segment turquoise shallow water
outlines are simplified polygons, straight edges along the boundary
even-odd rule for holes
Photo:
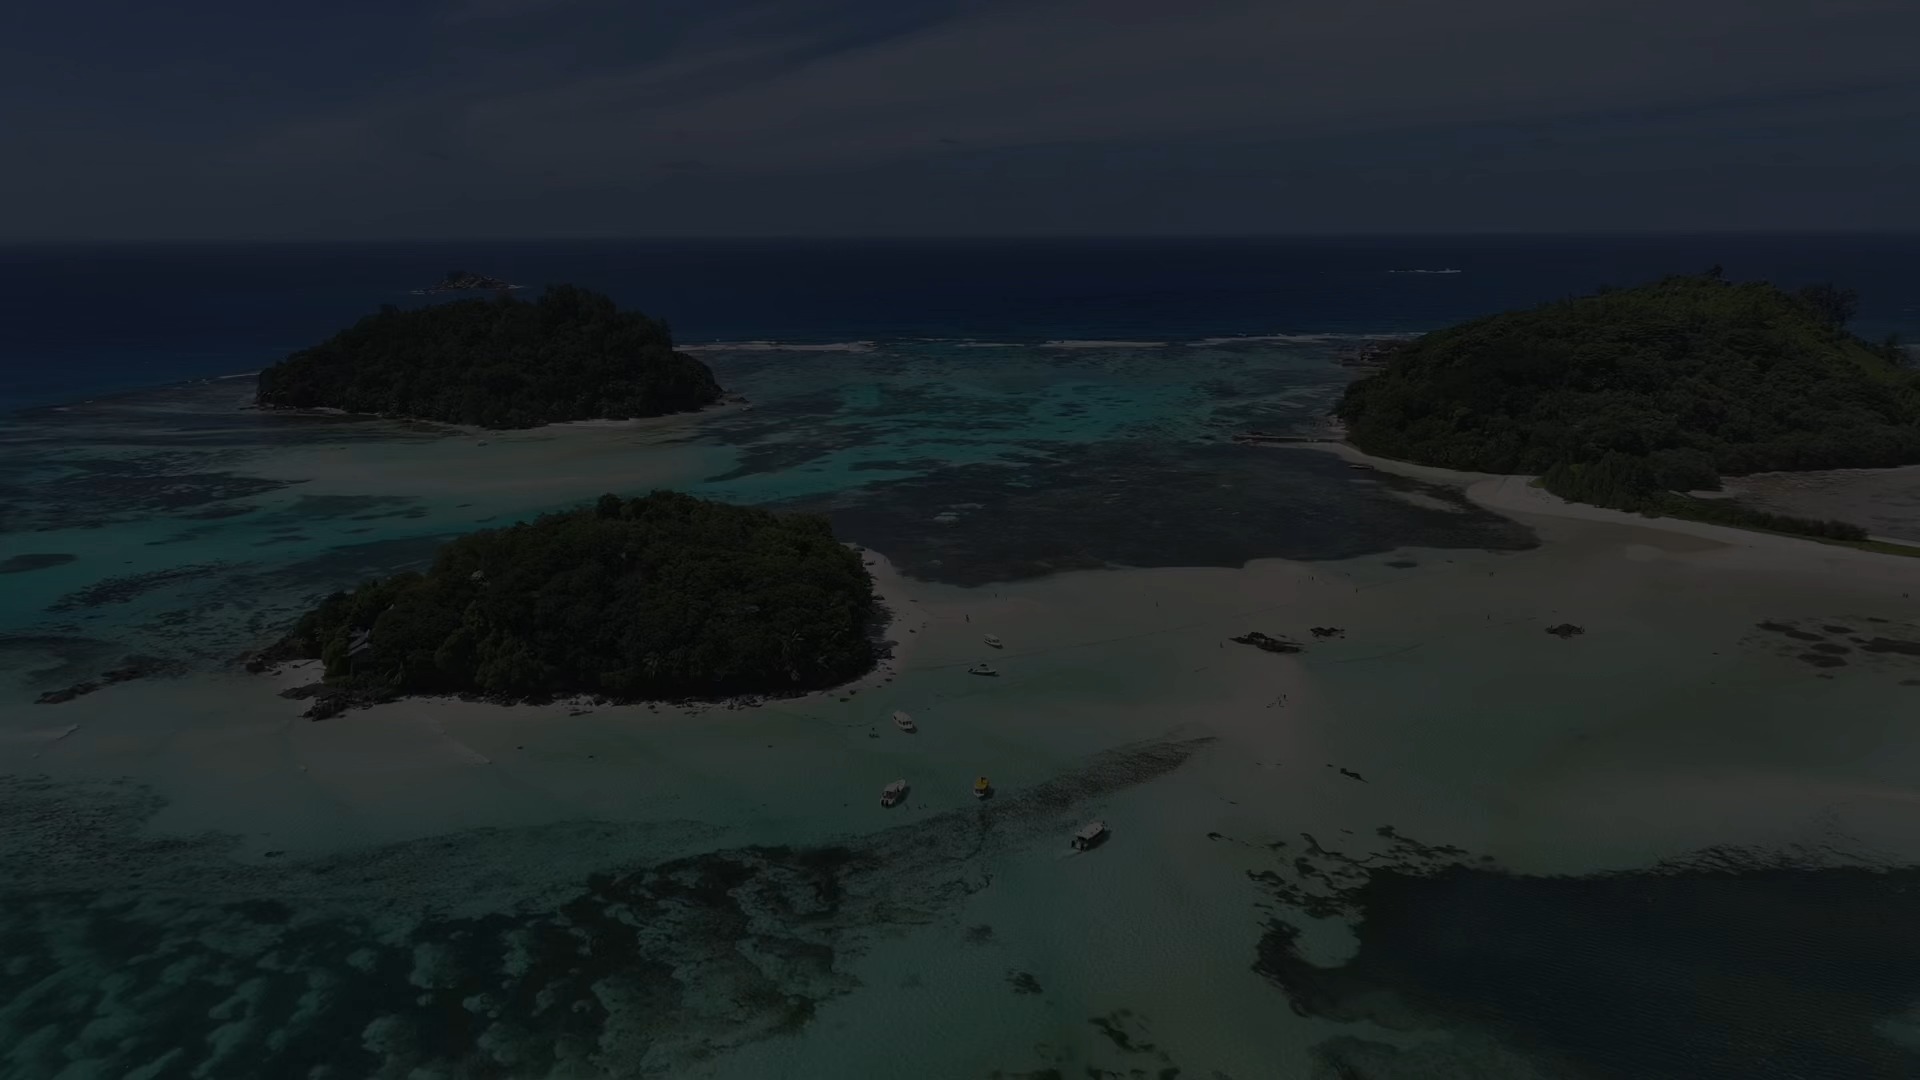
[[[717,349],[704,355],[753,408],[642,424],[498,433],[245,411],[247,380],[216,381],[21,415],[0,431],[0,577],[0,1077],[1129,1076],[1900,1076],[1914,1061],[1890,1035],[1920,990],[1837,928],[1868,923],[1888,956],[1920,956],[1898,924],[1904,876],[1735,878],[1740,918],[1715,925],[1716,882],[1643,871],[1719,843],[1897,866],[1920,849],[1900,807],[1920,754],[1884,717],[1914,672],[1904,653],[1851,653],[1848,667],[1816,673],[1754,624],[1789,615],[1920,637],[1891,594],[1828,595],[1757,576],[1703,579],[1628,531],[1544,550],[1531,530],[1468,505],[1454,492],[1349,469],[1331,456],[1233,446],[1235,430],[1310,431],[1346,378],[1329,339],[1198,345],[976,348],[940,341],[833,350]],[[326,590],[418,563],[442,536],[656,485],[822,513],[906,574],[897,660],[853,691],[743,710],[523,710],[433,702],[312,724],[231,663]],[[1351,633],[1283,658],[1225,643],[1252,627],[1301,634],[1331,611]],[[1771,1074],[1712,1049],[1719,1030],[1817,1047]],[[38,692],[94,677],[134,655],[162,673],[58,705],[31,705]],[[1541,885],[1606,869],[1657,916],[1618,924],[1609,887]],[[1670,985],[1717,978],[1728,954],[1743,961],[1702,1000],[1716,1027],[1689,1026]],[[968,678],[986,626],[1008,639],[999,680]],[[1094,815],[1113,827],[1108,845],[1076,856],[1062,839]],[[1539,634],[1540,625],[1574,615],[1594,632],[1575,644]],[[902,776],[914,789],[896,813],[872,806],[879,786]],[[894,707],[921,719],[912,739],[885,730]],[[1002,793],[976,804],[967,785],[985,771]]]
[[[326,591],[416,564],[445,536],[620,492],[668,485],[723,499],[816,509],[926,581],[973,585],[1112,564],[1232,563],[1276,552],[1385,547],[1424,513],[1396,499],[1354,492],[1332,463],[1305,456],[1276,471],[1273,458],[1221,441],[1237,429],[1310,429],[1345,378],[1328,339],[1233,346],[973,348],[950,342],[835,351],[719,350],[705,354],[750,410],[637,425],[497,433],[245,410],[249,379],[218,380],[19,415],[1,434],[0,562],[11,566],[0,653],[15,759],[8,780],[10,901],[6,1075],[365,1075],[442,1075],[565,1075],[574,1055],[620,1075],[681,1075],[718,1048],[762,1045],[782,1059],[810,1015],[856,986],[917,979],[933,993],[980,964],[1043,966],[1060,995],[1087,996],[1100,978],[1079,950],[1046,945],[1059,915],[1091,901],[1078,890],[1023,928],[1019,896],[1044,895],[1058,847],[1033,842],[1071,828],[1074,805],[1160,776],[1205,743],[1166,743],[1176,705],[1127,726],[1101,722],[1100,700],[1151,698],[1159,677],[1077,664],[1072,653],[1004,684],[894,690],[929,729],[916,751],[966,745],[944,799],[934,774],[860,735],[889,705],[837,720],[774,706],[740,729],[667,739],[585,719],[527,734],[464,729],[460,739],[494,759],[526,752],[537,777],[476,799],[458,775],[434,770],[438,735],[357,737],[349,724],[237,751],[239,733],[288,722],[214,697],[233,662]],[[1047,1027],[1061,1049],[1036,1055],[1027,1038],[981,1042],[978,1031],[1045,994],[1011,995],[986,1015],[976,986],[941,1024],[946,1045],[972,1048],[924,1076],[1043,1066],[1085,1036],[1086,1019],[1026,1009],[1014,1028]],[[888,958],[930,920],[944,926],[998,873],[1008,880],[972,917],[1000,923],[998,945],[968,943],[930,969]],[[856,775],[862,791],[917,767],[913,818],[949,821],[930,845],[912,826],[881,834],[841,790]],[[66,706],[27,705],[36,693],[92,678],[134,657],[177,679],[111,688]],[[751,1056],[704,1065],[732,1075],[833,1075],[848,1059],[828,1037],[785,1066]],[[612,889],[589,971],[553,958],[598,889]],[[1079,717],[1061,731],[979,724],[997,700],[1021,701],[1019,716]],[[315,796],[271,779],[278,760],[307,777],[356,776]],[[1010,794],[983,811],[964,793],[974,770],[991,770]],[[871,1068],[914,1049],[860,1023]],[[1461,536],[1527,544],[1520,531],[1479,514]],[[1140,936],[1154,909],[1130,910],[1106,931],[1118,942]],[[851,862],[768,845],[849,843]],[[610,822],[565,831],[520,823],[584,816]],[[1356,504],[1372,539],[1309,520],[1353,521]],[[1244,924],[1217,935],[1222,951],[1246,944]],[[77,719],[83,732],[47,743],[49,733]],[[144,839],[188,827],[185,844]],[[252,805],[255,825],[221,811]]]
[[[13,600],[0,615],[0,661],[20,679],[12,693],[63,684],[116,651],[201,667],[232,659],[325,592],[418,562],[446,535],[574,505],[609,489],[631,492],[664,485],[729,500],[830,512],[845,537],[879,548],[923,579],[974,584],[1105,565],[1233,565],[1258,556],[1332,557],[1391,546],[1406,529],[1453,530],[1462,542],[1527,543],[1496,519],[1422,512],[1392,499],[1352,497],[1337,462],[1298,455],[1276,470],[1273,455],[1224,442],[1236,430],[1312,430],[1346,377],[1331,361],[1335,341],[1229,347],[968,349],[944,342],[856,351],[715,351],[706,356],[752,409],[649,426],[471,434],[433,426],[245,412],[250,380],[223,380],[21,414],[0,433],[0,560],[36,566],[5,576]]]

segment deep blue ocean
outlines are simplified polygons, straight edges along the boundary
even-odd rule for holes
[[[792,342],[966,338],[1031,343],[1054,339],[1185,340],[1240,335],[1409,332],[1567,295],[1720,264],[1731,278],[1772,280],[1788,287],[1829,280],[1859,291],[1858,333],[1920,338],[1920,236],[1722,236],[862,241],[644,241],[0,248],[0,411],[69,401],[201,377],[257,370],[333,332],[381,304],[423,302],[414,293],[456,267],[534,287],[559,281],[584,285],[670,322],[682,343],[761,340]]]

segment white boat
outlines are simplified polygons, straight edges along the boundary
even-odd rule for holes
[[[1103,839],[1107,832],[1107,827],[1103,821],[1094,821],[1082,827],[1073,837],[1071,843],[1076,850],[1084,851],[1096,845]]]
[[[996,676],[1000,673],[989,665],[982,663],[968,669],[969,674],[984,676]]]
[[[892,715],[892,722],[899,730],[909,733],[917,732],[917,727],[912,717],[903,711],[895,711]]]
[[[997,649],[1003,648],[1003,643],[1001,639],[994,635],[986,635],[983,640],[987,646]]]
[[[884,807],[891,807],[898,803],[904,796],[908,787],[904,780],[897,780],[884,787],[880,800],[880,805]]]

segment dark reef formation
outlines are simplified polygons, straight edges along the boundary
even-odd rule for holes
[[[84,680],[62,688],[42,693],[36,699],[37,704],[60,704],[93,692],[106,686],[143,678],[181,673],[182,665],[159,658],[140,656],[127,656],[117,668],[107,670],[96,679]]]
[[[1920,666],[1920,626],[1891,623],[1875,616],[1847,621],[1871,624],[1876,629],[1863,631],[1837,622],[1816,620],[1783,621],[1765,619],[1754,626],[1765,635],[1753,635],[1747,642],[1768,649],[1780,657],[1824,669],[1857,667],[1876,672],[1908,672]]]
[[[1114,566],[1239,566],[1262,557],[1328,561],[1396,550],[1413,533],[1428,547],[1515,551],[1533,548],[1539,540],[1528,527],[1473,504],[1457,489],[1377,472],[1361,487],[1337,456],[1302,453],[1278,469],[1268,452],[1220,442],[1162,443],[1140,440],[1038,447],[1015,465],[970,462],[936,467],[918,476],[877,481],[837,494],[796,499],[785,507],[828,514],[841,534],[884,552],[903,573],[925,580],[973,586]],[[775,472],[815,460],[817,449],[779,443],[764,426],[780,422],[772,409],[759,414],[717,416],[711,427],[730,438],[763,442],[742,455],[741,468],[719,480]],[[1419,492],[1445,507],[1413,506],[1387,492]],[[1349,489],[1351,495],[1332,501],[1323,496],[1329,483]],[[921,467],[906,459],[903,471]]]
[[[13,556],[0,561],[0,574],[24,573],[66,564],[75,561],[78,556],[68,553],[28,553]]]
[[[1307,852],[1286,868],[1252,875],[1279,907],[1259,944],[1254,967],[1277,985],[1300,1015],[1447,1032],[1452,1039],[1408,1050],[1345,1036],[1315,1048],[1330,1076],[1375,1080],[1430,1075],[1627,1080],[1786,1080],[1797,1077],[1900,1078],[1920,1075],[1920,927],[1910,918],[1911,896],[1920,893],[1920,868],[1887,869],[1838,864],[1830,850],[1787,855],[1719,848],[1640,871],[1557,877],[1522,875],[1468,862],[1461,849],[1422,845],[1383,826],[1384,847],[1362,858],[1327,849],[1307,835]],[[1353,922],[1359,951],[1339,966],[1321,967],[1299,954],[1300,916]]]
[[[1103,754],[998,802],[989,815],[972,806],[821,847],[701,847],[709,827],[681,820],[642,825],[576,821],[526,828],[486,828],[316,857],[242,850],[239,836],[158,837],[144,828],[162,802],[137,785],[0,776],[0,997],[16,1030],[37,1033],[7,1048],[18,1076],[54,1076],[83,1058],[90,1074],[184,1080],[196,1075],[263,1077],[444,1075],[480,1078],[579,1075],[635,1080],[691,1075],[715,1054],[808,1024],[819,1006],[856,987],[846,962],[874,942],[952,915],[991,880],[983,866],[1006,852],[1064,836],[1089,802],[1169,774],[1210,742],[1202,739],[1142,743]],[[1124,1016],[1107,1018],[1137,1051],[1141,1028]]]

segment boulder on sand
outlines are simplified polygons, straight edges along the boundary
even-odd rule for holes
[[[1251,645],[1264,651],[1287,654],[1302,652],[1305,646],[1294,642],[1274,637],[1258,631],[1251,631],[1245,635],[1231,638],[1236,643]]]

